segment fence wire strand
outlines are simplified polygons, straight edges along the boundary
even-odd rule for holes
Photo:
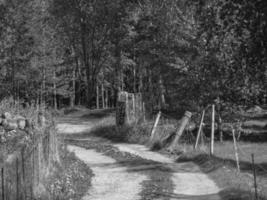
[[[249,160],[252,159],[248,156],[246,155],[251,155],[251,153],[246,152],[237,142],[237,144],[239,151],[243,157],[244,157]],[[257,167],[263,170],[261,171],[264,171],[266,174],[267,176],[267,169],[264,168],[261,164],[255,163],[255,166],[259,166]]]

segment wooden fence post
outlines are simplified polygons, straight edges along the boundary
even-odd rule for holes
[[[233,138],[234,146],[235,155],[237,168],[238,172],[240,172],[240,170],[239,159],[237,146],[235,134],[235,129],[232,129],[232,134]]]
[[[36,156],[37,154],[37,163],[36,164],[38,165],[35,166],[37,171],[37,184],[39,184],[40,172],[40,146],[39,148],[40,144],[38,139],[37,151]]]
[[[3,166],[1,170],[1,174],[2,182],[1,180],[2,184],[2,200],[5,200],[5,184],[4,186],[5,182],[4,177],[5,179],[4,174],[4,168]]]
[[[214,153],[214,137],[215,123],[215,106],[213,103],[212,108],[212,118],[211,131],[211,135],[210,140],[211,138],[210,147],[210,155],[213,155]]]
[[[202,129],[202,125],[204,120],[205,112],[205,110],[203,110],[200,123],[198,131],[195,146],[194,144],[194,149],[196,149],[198,145],[201,133]]]
[[[19,162],[17,157],[16,159],[16,199],[19,200],[20,200],[20,196],[19,193],[20,192],[19,185]]]
[[[258,200],[257,184],[256,173],[255,163],[254,158],[254,154],[251,154],[252,160],[252,165],[253,171],[254,181],[255,195],[255,199]]]
[[[34,147],[31,155],[32,159],[31,161],[32,163],[32,170],[31,185],[31,200],[33,199],[34,188],[35,180],[35,168],[34,164],[35,160],[34,157],[35,153],[34,152]]]
[[[161,116],[161,111],[158,112],[158,113],[155,121],[151,132],[150,141],[151,143],[154,139],[156,130],[159,120]]]
[[[191,118],[192,114],[191,112],[186,111],[183,118],[182,118],[180,127],[179,127],[174,140],[168,149],[171,153],[172,152],[175,150],[176,146],[177,145],[179,140],[182,135],[185,128]]]
[[[26,182],[25,167],[25,148],[23,147],[21,151],[21,160],[22,176],[22,182],[23,186],[22,184],[23,190],[23,199],[26,199],[27,193]]]

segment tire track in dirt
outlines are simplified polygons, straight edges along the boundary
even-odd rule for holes
[[[114,144],[114,146],[123,152],[127,152],[134,155],[139,156],[144,159],[151,160],[164,164],[164,167],[172,170],[171,179],[174,185],[173,193],[169,195],[171,199],[177,199],[183,197],[183,199],[206,199],[217,200],[221,199],[218,194],[220,190],[214,182],[205,174],[201,172],[199,168],[195,165],[191,163],[190,165],[185,165],[176,163],[173,159],[158,153],[150,151],[148,148],[142,145],[130,144]]]
[[[168,193],[169,195],[172,191],[173,186],[171,182],[171,177],[168,169],[164,168],[161,163],[155,162],[150,160],[142,159],[141,157],[130,154],[126,152],[121,152],[115,147],[114,147],[112,143],[106,140],[101,139],[99,138],[91,137],[87,139],[81,139],[71,138],[64,140],[69,144],[74,146],[78,146],[83,148],[91,150],[92,149],[97,152],[114,159],[117,162],[116,165],[121,167],[125,167],[128,173],[137,173],[146,177],[146,180],[142,181],[141,185],[142,187],[140,193],[140,200],[158,200],[156,199],[165,200],[169,200]],[[128,184],[128,182],[125,183]]]
[[[75,125],[68,122],[59,126],[61,134],[73,132],[73,140],[77,139],[75,143],[71,142],[71,146],[67,147],[72,151],[94,171],[95,175],[91,188],[83,200],[99,199],[103,200],[108,199],[112,200],[119,199],[133,200],[141,199],[148,200],[152,199],[169,200],[175,199],[194,200],[194,199],[217,200],[221,199],[217,194],[220,190],[212,180],[210,180],[206,174],[201,173],[197,166],[192,163],[190,165],[177,163],[172,159],[164,155],[151,151],[146,147],[142,145],[124,144],[115,144],[109,141],[105,140],[105,142],[93,139],[89,134],[87,139],[83,139],[75,138],[75,134],[86,131],[88,133],[94,125],[89,121],[85,123],[81,123],[80,129],[77,119],[73,118]],[[115,185],[111,190],[109,185]],[[130,185],[122,190],[125,185]],[[126,157],[134,157],[129,159]],[[125,180],[123,177],[127,177]]]
[[[92,179],[92,186],[89,190],[86,196],[83,197],[83,200],[116,200],[120,199],[127,200],[137,200],[141,198],[139,194],[142,190],[141,183],[147,179],[147,177],[138,173],[128,173],[126,167],[122,167],[117,164],[115,160],[96,151],[91,149],[87,149],[75,146],[69,145],[67,149],[71,152],[74,152],[76,156],[87,164],[93,170],[94,176]]]

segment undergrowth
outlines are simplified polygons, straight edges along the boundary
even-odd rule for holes
[[[91,169],[84,163],[77,158],[74,154],[67,151],[65,146],[62,145],[60,152],[61,164],[56,166],[55,170],[48,180],[46,184],[47,190],[51,199],[60,200],[78,200],[82,198],[86,193],[91,184],[91,179],[93,176]]]
[[[250,200],[255,198],[254,181],[252,171],[252,165],[249,171],[242,170],[243,166],[241,166],[241,172],[236,171],[236,165],[235,161],[219,158],[221,157],[211,156],[202,152],[192,151],[192,150],[182,154],[178,157],[177,162],[180,163],[192,162],[198,165],[202,171],[215,181],[217,185],[221,188],[225,196],[224,199]],[[262,176],[258,176],[258,188],[257,193],[258,191],[259,200],[267,200],[267,194],[265,189],[266,187],[266,177]]]

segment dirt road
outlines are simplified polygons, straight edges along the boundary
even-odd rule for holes
[[[91,114],[84,111],[73,114],[61,119],[58,123],[57,128],[59,132],[67,138],[72,137],[69,141],[68,150],[74,152],[78,158],[85,162],[93,171],[94,175],[91,186],[88,190],[87,194],[83,197],[83,200],[118,200],[161,199],[182,199],[186,200],[197,199],[207,199],[217,200],[221,199],[219,195],[220,190],[212,180],[206,175],[201,172],[197,166],[192,163],[176,163],[173,159],[159,153],[150,151],[147,147],[141,145],[113,143],[109,141],[90,135],[90,131],[94,129],[101,121],[105,120],[105,115],[101,115]],[[87,137],[80,138],[79,135],[85,133]]]

